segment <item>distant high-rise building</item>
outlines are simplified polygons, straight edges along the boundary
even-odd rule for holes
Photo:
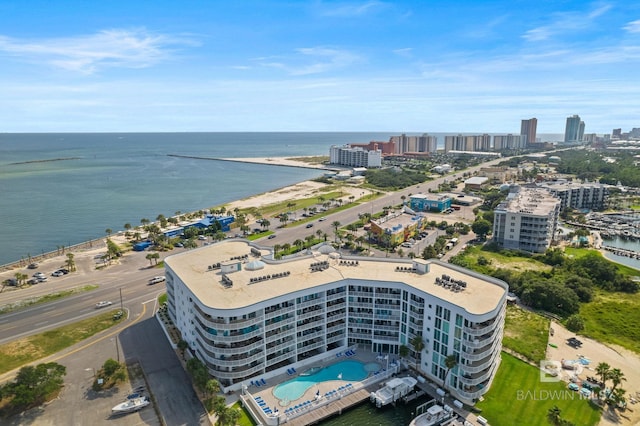
[[[521,143],[527,146],[536,142],[537,118],[533,118],[521,121]]]
[[[564,142],[581,142],[584,135],[585,123],[581,120],[579,115],[575,115],[566,118],[566,124]]]
[[[488,152],[491,148],[491,136],[487,134],[477,135],[463,135],[459,134],[454,136],[445,136],[445,152],[456,151],[481,152]]]
[[[612,134],[612,139],[621,139],[621,137],[622,133],[621,128],[616,128],[618,129],[613,129]]]
[[[389,141],[395,144],[395,154],[416,153],[435,153],[437,150],[437,137],[428,135],[426,133],[421,136],[407,136],[406,134],[402,134],[399,136],[392,136]]]

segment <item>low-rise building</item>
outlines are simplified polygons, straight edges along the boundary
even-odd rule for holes
[[[409,205],[412,210],[416,212],[442,212],[450,208],[451,208],[452,200],[449,195],[437,194],[430,194],[432,193],[424,194],[420,193],[411,195]]]
[[[221,383],[224,391],[240,390],[254,379],[268,379],[283,374],[292,367],[301,371],[322,361],[335,360],[337,355],[354,347],[374,353],[398,354],[402,345],[411,348],[411,340],[419,336],[424,344],[424,349],[411,355],[420,374],[437,382],[447,379],[446,387],[461,401],[472,403],[488,391],[499,364],[508,285],[502,281],[453,265],[437,261],[361,257],[343,258],[326,244],[307,255],[288,260],[274,260],[272,251],[248,241],[229,240],[167,257],[165,263],[169,315],[192,353],[205,364],[211,375]],[[458,365],[449,371],[444,360],[451,355],[455,356]]]
[[[392,212],[378,219],[370,221],[371,232],[377,240],[385,243],[391,246],[396,246],[406,241],[421,232],[427,225],[427,221],[425,217],[419,214],[411,214],[403,210]]]

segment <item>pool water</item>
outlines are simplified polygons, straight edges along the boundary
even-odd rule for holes
[[[276,386],[273,391],[274,396],[281,400],[293,401],[301,398],[308,389],[317,384],[322,382],[334,380],[341,380],[349,382],[361,381],[368,377],[371,372],[377,371],[381,368],[379,364],[375,363],[371,363],[365,364],[361,362],[353,360],[346,360],[328,366],[315,371],[311,368],[308,375],[301,375],[295,378],[282,383]]]

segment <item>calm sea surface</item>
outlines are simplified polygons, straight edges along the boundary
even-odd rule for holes
[[[170,154],[223,158],[232,157],[251,157],[327,155],[332,144],[364,143],[374,140],[389,141],[390,133],[102,133],[98,134],[0,134],[0,265],[69,245],[105,236],[105,229],[122,230],[125,223],[137,226],[142,218],[154,220],[160,214],[171,217],[176,211],[187,212],[208,208],[320,176],[322,172],[317,170],[170,157]]]

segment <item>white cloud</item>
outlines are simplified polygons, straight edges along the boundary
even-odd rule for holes
[[[403,57],[408,58],[412,57],[412,54],[414,49],[412,48],[399,48],[401,49],[397,49],[393,50],[393,53],[399,56]]]
[[[322,47],[312,47],[308,48],[299,48],[295,51],[303,56],[293,59],[288,63],[281,61],[263,62],[261,65],[284,70],[289,74],[298,76],[324,73],[346,67],[359,60],[358,56],[348,51],[344,50]],[[312,59],[310,63],[297,65],[292,63],[298,61],[302,62]]]
[[[385,3],[378,1],[370,1],[362,3],[357,2],[344,4],[336,6],[329,6],[325,9],[321,11],[321,15],[326,16],[347,18],[360,16],[380,10],[382,8],[386,7]]]
[[[0,36],[0,50],[29,62],[40,64],[47,64],[54,67],[86,74],[92,74],[103,68],[109,67],[142,68],[150,66],[168,58],[171,52],[169,45],[178,45],[193,44],[191,40],[150,33],[144,29],[113,29],[98,32],[94,34],[74,37],[33,40],[26,40]]]
[[[628,23],[623,27],[627,32],[632,33],[640,33],[640,20],[636,20]]]
[[[610,4],[603,4],[586,13],[574,12],[561,12],[552,14],[551,22],[545,25],[526,31],[522,37],[527,40],[533,42],[546,40],[555,35],[573,32],[579,30],[588,28],[600,17],[612,8]]]

